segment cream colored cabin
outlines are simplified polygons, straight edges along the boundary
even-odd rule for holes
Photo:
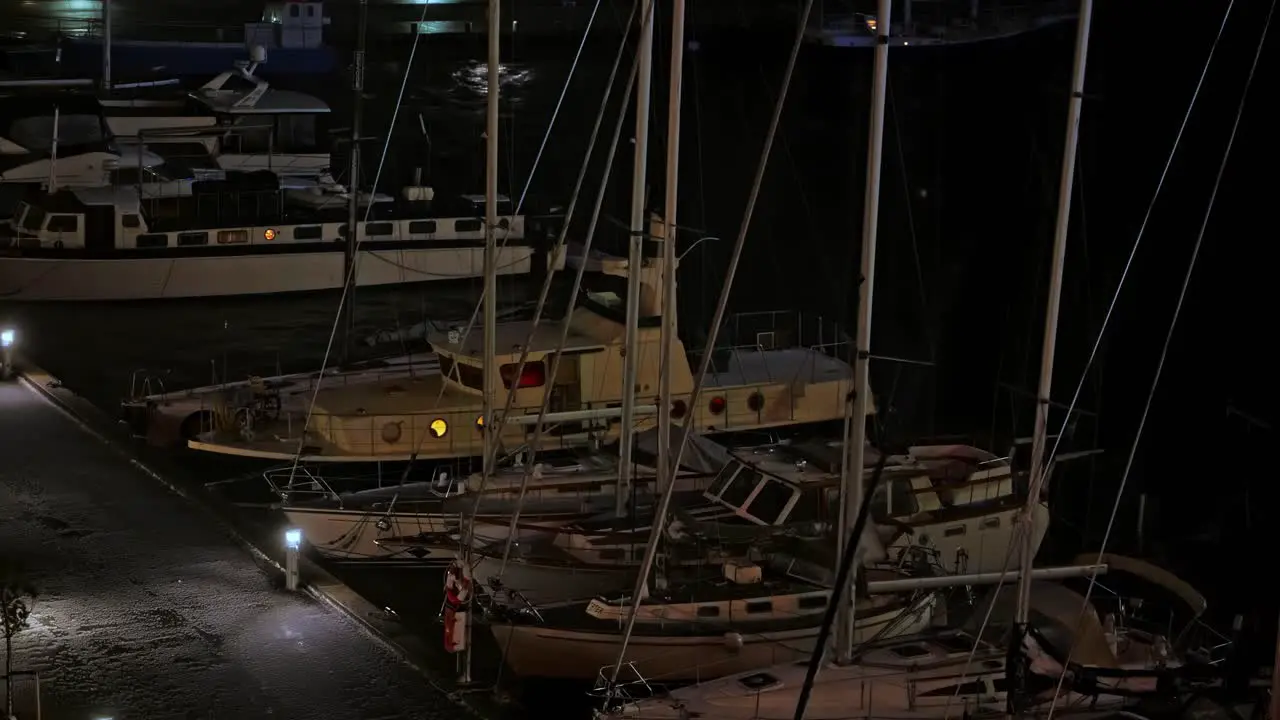
[[[453,329],[434,331],[428,337],[440,359],[441,374],[319,389],[307,423],[305,441],[296,437],[303,418],[281,419],[247,437],[228,439],[225,432],[190,442],[193,449],[252,456],[291,459],[301,443],[303,460],[381,460],[471,457],[482,453],[481,417],[484,385],[482,331]],[[618,436],[623,392],[625,308],[616,292],[590,293],[572,313],[568,337],[555,377],[550,375],[563,324],[545,319],[529,339],[530,322],[501,323],[495,330],[499,371],[492,377],[498,411],[514,393],[499,439],[508,451],[529,444],[535,429],[534,421],[546,393],[550,393],[549,412],[562,415],[544,426],[541,448],[577,446]],[[720,351],[716,369],[709,375],[697,407],[689,407],[693,374],[682,343],[676,338],[671,351],[672,414],[678,424],[692,420],[700,432],[744,431],[842,419],[852,380],[847,344],[833,342],[826,346],[775,349],[772,331],[757,333],[747,345]],[[648,261],[642,271],[642,298],[636,406],[649,406],[650,412],[636,419],[637,432],[657,423],[651,408],[658,405],[661,261]],[[590,269],[607,277],[626,278],[626,260],[593,256]],[[564,412],[598,411],[608,417],[564,419]],[[527,362],[519,380],[515,377],[524,343],[529,342]]]

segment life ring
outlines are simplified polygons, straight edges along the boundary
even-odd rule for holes
[[[472,581],[469,570],[465,564],[455,559],[446,569],[444,586],[446,605],[451,606],[455,609],[464,609],[471,599],[472,595]]]
[[[447,652],[456,653],[466,649],[468,640],[467,623],[467,610],[472,594],[472,582],[468,567],[463,563],[455,559],[445,571],[445,601],[443,611],[444,633],[444,645]]]

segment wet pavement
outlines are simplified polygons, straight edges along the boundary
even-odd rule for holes
[[[347,618],[307,596],[285,592],[277,575],[267,573],[207,515],[141,472],[26,384],[0,383],[0,557],[25,569],[24,578],[39,590],[29,628],[14,637],[14,670],[39,673],[43,718],[136,717],[159,718],[438,718],[473,717]]]

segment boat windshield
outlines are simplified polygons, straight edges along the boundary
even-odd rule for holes
[[[47,214],[44,208],[36,205],[27,205],[28,209],[22,223],[22,227],[27,230],[33,232],[38,232],[42,227]]]
[[[705,497],[734,511],[737,515],[760,525],[779,525],[785,521],[800,492],[798,488],[771,477],[741,463],[734,463],[722,470],[713,484],[705,493]]]

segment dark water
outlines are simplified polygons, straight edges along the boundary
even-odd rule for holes
[[[1031,431],[1030,389],[1036,378],[1074,27],[1068,26],[991,44],[892,52],[876,288],[875,353],[934,363],[928,368],[879,362],[872,369],[891,445],[929,434],[963,433],[997,447]],[[1238,561],[1206,563],[1226,548],[1275,543],[1258,528],[1270,488],[1248,486],[1258,469],[1244,450],[1272,437],[1224,411],[1230,406],[1262,415],[1269,384],[1256,316],[1273,308],[1256,255],[1269,226],[1263,158],[1275,156],[1264,92],[1275,72],[1264,66],[1227,176],[1113,535],[1115,548],[1133,542],[1137,492],[1151,495],[1148,549],[1201,585],[1216,588],[1215,603],[1246,610],[1259,601],[1244,592]],[[1220,19],[1216,9],[1195,25],[1149,14],[1151,6],[1099,9],[1095,17],[1053,395],[1065,403],[1073,394]],[[1073,444],[1108,448],[1101,461],[1061,471],[1055,479],[1055,530],[1065,547],[1096,547],[1101,540],[1257,37],[1263,11],[1247,3],[1234,17],[1098,359],[1086,379],[1080,405],[1095,414],[1076,422]],[[851,323],[857,268],[871,63],[868,52],[804,49],[735,285],[732,306],[737,311],[793,308]],[[135,366],[173,368],[177,378],[204,381],[211,360],[226,354],[235,374],[312,362],[322,356],[338,301],[332,295],[301,298],[195,301],[164,306],[13,307],[32,354],[71,384],[105,400],[122,392]],[[719,291],[785,60],[785,42],[744,44],[700,35],[695,26],[686,60],[679,218],[689,237],[717,236],[686,255],[681,267],[681,328],[687,345],[699,345]],[[406,181],[419,166],[439,192],[477,192],[483,178],[483,68],[479,60],[459,60],[459,48],[423,41],[396,127],[389,123],[406,54],[402,45],[374,43],[368,125],[391,138],[382,186]],[[520,197],[567,74],[576,42],[528,50],[518,39],[504,47],[501,190]],[[615,39],[590,39],[529,190],[530,209],[566,202],[613,59]],[[363,327],[466,314],[471,286],[443,291],[428,286],[360,299]],[[628,123],[607,196],[598,245],[617,248],[623,239],[632,163]],[[659,33],[648,194],[656,206],[663,192],[666,42]],[[349,106],[344,77],[297,84],[325,94],[340,118]],[[581,206],[587,207],[600,183],[603,147],[597,150]],[[586,223],[580,214],[572,226],[579,237]]]

